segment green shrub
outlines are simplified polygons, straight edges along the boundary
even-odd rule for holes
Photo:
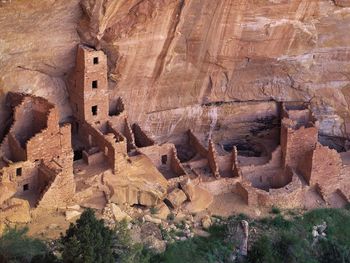
[[[171,212],[169,215],[168,213],[167,220],[172,221],[176,218],[175,217],[174,213]]]
[[[71,224],[64,237],[62,235],[61,241],[63,245],[63,252],[62,256],[64,262],[81,263],[103,263],[114,262],[114,259],[112,251],[112,241],[115,236],[113,231],[104,226],[103,220],[97,220],[92,209],[87,209],[82,214],[75,224]]]
[[[159,209],[155,207],[151,207],[150,209],[150,213],[153,215],[158,213],[159,211]]]
[[[45,243],[38,239],[29,237],[27,236],[28,228],[7,228],[0,239],[0,262],[24,263],[29,262],[55,262],[56,260],[54,256],[49,253]]]
[[[271,213],[274,214],[280,214],[281,212],[281,210],[277,207],[273,206],[271,209]]]
[[[318,261],[321,263],[330,263],[328,262],[337,263],[350,263],[350,247],[346,247],[339,244],[337,241],[324,239],[325,240],[320,240],[320,242],[318,246],[318,251],[321,251],[320,252],[318,256]]]
[[[270,224],[277,228],[286,229],[290,229],[292,226],[292,222],[288,220],[287,220],[281,215],[277,215],[275,218],[271,219]]]

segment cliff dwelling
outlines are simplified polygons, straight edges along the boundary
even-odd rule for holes
[[[22,93],[7,93],[7,105],[12,111],[12,124],[0,146],[0,202],[3,219],[11,208],[11,198],[15,197],[27,201],[33,214],[46,210],[58,209],[73,204],[102,210],[108,202],[149,207],[155,206],[164,201],[172,209],[183,209],[189,212],[206,210],[218,196],[229,193],[234,197],[231,201],[242,206],[258,208],[276,206],[284,208],[309,208],[317,205],[340,207],[350,201],[350,151],[339,152],[319,143],[319,122],[306,102],[242,102],[238,111],[236,102],[230,102],[200,105],[200,110],[206,118],[203,125],[189,124],[187,131],[179,130],[168,135],[155,127],[160,124],[156,118],[151,118],[145,127],[130,119],[122,98],[110,96],[107,75],[107,57],[104,52],[81,44],[77,49],[75,69],[70,76],[68,90],[72,116],[69,122],[61,124],[57,107],[49,101],[40,97]],[[152,134],[152,130],[158,130],[157,134]],[[173,130],[177,130],[174,122]]]

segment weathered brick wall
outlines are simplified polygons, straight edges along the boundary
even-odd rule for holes
[[[189,142],[190,146],[192,146],[195,151],[203,157],[207,157],[208,153],[208,150],[202,144],[198,138],[196,136],[190,129],[188,132]]]
[[[312,161],[312,168],[309,183],[312,186],[318,184],[320,187],[322,193],[327,196],[338,188],[342,166],[342,162],[339,154],[334,150],[322,145],[318,144],[313,152]]]
[[[222,155],[224,156],[217,155],[217,158],[216,158],[219,169],[219,172],[222,177],[234,177],[233,172],[233,164],[232,155]]]
[[[101,152],[103,152],[109,164],[114,171],[114,172],[118,172],[119,170],[123,170],[123,168],[126,164],[127,151],[127,147],[126,138],[122,134],[115,130],[106,122],[100,125],[103,126],[107,126],[105,134],[102,132],[99,126],[94,126],[88,123],[82,123],[79,132],[80,137],[89,148],[94,147],[98,147]]]
[[[177,156],[177,152],[175,146],[173,146],[171,150],[171,158],[170,167],[173,172],[179,176],[187,175],[186,174],[186,172],[183,167],[180,161]]]
[[[14,162],[25,161],[27,158],[26,152],[24,148],[21,147],[20,143],[13,134],[14,133],[10,132],[8,134],[8,144],[10,151],[10,159]]]
[[[303,177],[308,184],[310,183],[310,179],[312,170],[313,162],[313,154],[314,150],[307,151],[304,155],[303,161],[299,162],[297,169],[298,171]]]
[[[87,144],[87,149],[94,147],[98,147],[101,152],[107,153],[106,157],[108,162],[110,166],[114,169],[115,152],[112,143],[111,143],[105,139],[104,135],[96,126],[96,128],[87,123],[83,123],[80,128],[79,131],[81,136],[80,137],[84,139],[85,143],[86,146]]]
[[[127,140],[127,150],[128,152],[132,150],[137,148],[135,144],[135,138],[133,132],[129,123],[128,122],[127,118],[127,114],[124,112],[116,116],[110,116],[108,119],[108,123],[110,127],[113,127],[113,129],[121,133]]]
[[[81,45],[78,48],[75,72],[72,76],[69,87],[70,100],[72,107],[74,116],[79,120],[85,120],[89,122],[93,122],[106,119],[109,115],[108,83],[107,78],[107,62],[106,55],[101,51],[97,51]],[[93,115],[92,108],[93,106],[97,106],[97,114]],[[93,63],[95,58],[97,58],[98,62],[97,64]],[[95,81],[97,86],[92,85]]]
[[[234,192],[238,194],[246,201],[249,206],[255,206],[268,207],[277,206],[281,208],[289,208],[287,209],[296,208],[300,208],[303,206],[303,202],[305,194],[305,190],[302,186],[301,182],[297,175],[293,174],[293,179],[289,184],[284,187],[277,189],[271,189],[268,191],[266,191],[253,187],[250,182],[246,181],[237,182],[236,188]]]
[[[134,135],[135,141],[136,146],[139,147],[144,147],[151,146],[155,144],[154,140],[153,140],[143,131],[139,125],[135,123],[135,124],[132,125],[132,130]]]
[[[209,166],[210,167],[212,172],[216,178],[220,178],[219,167],[217,163],[217,155],[214,144],[213,144],[212,140],[209,140],[208,154],[207,155]]]
[[[58,124],[58,113],[56,109],[50,111],[48,115],[46,128],[39,133],[38,133],[28,141],[26,145],[27,157],[29,161],[33,161],[37,160],[44,159],[48,161],[50,160],[55,156],[61,156],[60,134],[60,130]]]
[[[66,172],[62,170],[53,168],[51,164],[42,164],[40,174],[46,174],[46,178],[50,178],[50,181],[46,181],[47,183],[45,187],[41,192],[41,196],[38,201],[37,209],[44,209],[48,210],[53,209],[60,207],[65,206],[68,201],[73,198],[75,191],[76,184],[75,186],[74,176],[72,172]]]
[[[172,151],[173,144],[167,143],[166,144],[160,145],[154,145],[146,147],[138,148],[138,152],[139,152],[147,156],[157,168],[162,167],[160,166],[165,166],[168,168],[170,168],[171,159]],[[162,158],[166,158],[164,157],[165,155],[167,160],[165,164],[162,163]]]
[[[136,149],[135,138],[134,134],[128,121],[126,117],[125,119],[124,136],[126,137],[127,141],[127,148],[128,152],[134,149]]]
[[[235,193],[239,195],[248,206],[249,203],[249,197],[248,190],[239,182],[236,183]]]
[[[314,149],[318,140],[318,129],[315,127],[308,127],[310,128],[301,127],[297,130],[293,130],[293,129],[289,127],[285,120],[283,120],[281,130],[281,145],[282,149],[284,166],[289,166],[294,169],[298,167],[299,163],[304,160],[304,154]]]
[[[235,191],[237,181],[239,181],[235,178],[221,178],[217,180],[207,181],[202,181],[200,177],[197,179],[200,181],[199,186],[211,193],[211,194],[216,195],[227,193],[230,193]]]

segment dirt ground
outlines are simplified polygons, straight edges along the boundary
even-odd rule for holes
[[[268,209],[250,207],[245,204],[242,198],[238,195],[234,193],[227,193],[214,196],[213,203],[209,206],[208,210],[212,215],[216,215],[224,217],[227,217],[231,215],[238,214],[242,213],[254,218],[263,217],[269,213]]]

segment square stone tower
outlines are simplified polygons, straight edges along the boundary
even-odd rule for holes
[[[76,118],[80,120],[84,120],[91,123],[104,120],[108,117],[109,109],[108,87],[107,74],[107,59],[104,53],[83,45],[79,45],[77,54],[74,81],[70,88],[70,98],[72,105],[73,113]]]

